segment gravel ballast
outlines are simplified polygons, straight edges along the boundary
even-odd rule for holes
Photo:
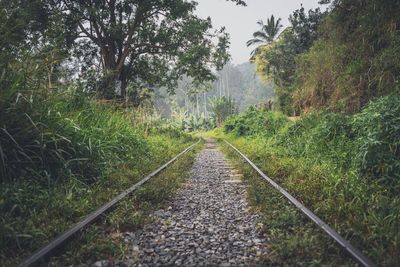
[[[113,266],[237,266],[260,265],[259,260],[262,255],[268,253],[266,246],[268,242],[256,229],[257,215],[248,210],[245,195],[246,191],[236,170],[232,168],[222,153],[217,149],[215,141],[207,140],[206,148],[198,154],[191,172],[191,177],[184,188],[179,191],[167,205],[167,209],[154,212],[154,216],[159,218],[157,222],[146,226],[142,229],[135,232],[126,234],[126,240],[131,243],[132,248],[128,252],[128,260],[113,262]],[[103,266],[103,262],[96,262],[99,266]]]

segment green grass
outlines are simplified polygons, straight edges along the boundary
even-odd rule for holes
[[[147,141],[149,150],[143,151],[144,155],[137,155],[131,159],[121,162],[114,168],[110,169],[94,183],[90,185],[85,184],[75,179],[71,179],[50,188],[42,188],[38,191],[32,192],[29,187],[19,184],[12,188],[8,185],[2,189],[21,195],[20,202],[13,204],[22,211],[16,214],[15,209],[4,214],[3,221],[14,227],[13,232],[28,233],[7,240],[5,236],[1,254],[1,261],[3,265],[15,264],[41,246],[73,225],[129,187],[160,166],[195,141],[191,138],[175,139],[166,134],[155,133],[150,135]],[[57,266],[61,263],[75,264],[93,261],[100,257],[104,258],[121,257],[123,252],[119,238],[115,238],[115,233],[126,231],[133,231],[151,219],[148,215],[154,208],[158,207],[165,197],[172,194],[180,186],[187,176],[188,172],[199,144],[196,149],[184,155],[159,175],[153,178],[148,184],[140,188],[125,200],[121,201],[115,210],[104,218],[101,223],[91,227],[87,230],[70,245],[66,253],[53,261]]]
[[[91,226],[66,246],[62,253],[50,259],[49,266],[91,264],[97,260],[112,260],[119,259],[124,260],[126,250],[130,249],[130,244],[126,244],[122,233],[134,231],[146,224],[154,221],[154,217],[151,215],[153,211],[163,207],[165,199],[175,193],[177,189],[181,187],[189,176],[189,172],[197,152],[202,149],[202,145],[197,145],[194,149],[184,155],[143,186],[137,189],[134,193],[122,200],[114,210],[101,219],[101,222]],[[128,164],[124,164],[112,176],[110,181],[123,180],[133,180],[131,169]],[[183,150],[183,145],[178,148]]]
[[[318,266],[325,265],[336,266],[340,265],[345,266],[352,266],[356,264],[342,251],[338,248],[333,240],[317,227],[313,223],[282,195],[266,181],[255,172],[248,163],[244,161],[239,154],[223,142],[219,142],[222,150],[234,163],[235,166],[240,169],[243,174],[243,178],[247,186],[247,198],[250,205],[253,210],[261,214],[262,230],[271,243],[269,245],[271,253],[263,255],[262,262],[267,265],[278,265],[282,264],[286,265],[307,266]],[[282,184],[281,179],[273,179],[278,183]],[[234,145],[239,147],[238,142],[234,142]]]
[[[145,127],[136,120],[132,111],[101,104],[93,100],[77,84],[65,91],[58,91],[29,87],[19,74],[0,81],[1,86],[0,117],[0,256],[1,265],[13,265],[76,223],[170,159],[195,141],[194,137],[172,128],[150,127],[149,137],[144,137]],[[147,194],[142,188],[138,192],[138,207],[130,208],[124,201],[119,209],[125,206],[127,214],[133,209],[132,215],[127,215],[127,220],[119,219],[117,215],[106,217],[110,225],[116,223],[115,232],[131,226],[146,222],[146,213],[166,195],[171,194],[180,183],[173,180],[175,176],[184,177],[186,169],[182,167],[180,174],[175,174],[168,180],[171,184],[162,188],[151,189],[153,194],[157,194],[157,199],[140,200]],[[88,255],[97,255],[94,247],[99,246],[98,253],[110,251],[116,256],[115,244],[98,242],[89,252],[77,252],[72,261],[81,262],[92,259]],[[190,163],[193,153],[185,156]],[[84,238],[93,238],[98,235],[90,235]],[[104,235],[101,239],[108,240]]]
[[[400,184],[398,179],[400,156],[398,149],[400,135],[398,118],[400,114],[399,93],[395,93],[390,96],[378,99],[371,103],[358,114],[312,113],[295,122],[285,121],[277,114],[252,110],[236,118],[231,118],[223,128],[215,130],[211,135],[225,138],[247,155],[259,168],[344,237],[374,261],[383,266],[400,266],[400,205]],[[262,181],[244,165],[237,161],[249,180],[249,198],[254,208],[263,213],[265,230],[272,241],[271,246],[273,254],[267,261],[299,265],[324,264],[333,265],[354,263],[336,249],[334,244],[322,234],[296,211],[276,194],[273,189]],[[224,146],[224,151],[231,157],[236,157],[234,152]],[[258,127],[246,130],[246,125],[256,125]]]

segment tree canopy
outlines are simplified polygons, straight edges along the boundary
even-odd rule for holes
[[[228,59],[226,51],[229,43],[227,34],[222,30],[215,32],[211,31],[212,27],[210,19],[201,19],[192,14],[197,3],[180,0],[163,1],[159,0],[146,1],[138,0],[106,0],[79,1],[65,0],[60,3],[49,3],[52,12],[59,11],[71,23],[68,30],[80,52],[86,52],[86,56],[91,64],[95,62],[101,65],[107,79],[103,89],[109,94],[113,92],[115,81],[121,81],[121,94],[125,97],[127,84],[139,86],[143,83],[150,84],[157,84],[171,87],[180,75],[185,74],[193,77],[197,80],[208,80],[213,78],[210,66],[214,64],[218,67]],[[219,42],[216,47],[212,41],[213,36],[219,38]],[[94,57],[87,57],[88,52]]]
[[[375,0],[361,1],[348,0],[336,1],[319,1],[331,5],[329,10],[323,13],[318,10],[311,10],[306,13],[303,8],[296,10],[290,18],[291,26],[283,31],[278,41],[268,47],[260,47],[260,52],[255,58],[257,71],[264,80],[273,80],[276,86],[275,91],[279,108],[287,114],[299,113],[303,110],[329,107],[334,110],[351,111],[357,111],[375,97],[387,95],[397,89],[400,70],[399,63],[399,18],[397,14],[400,7],[399,1],[379,1]]]
[[[223,29],[213,30],[210,18],[202,19],[193,14],[198,2],[179,0],[119,0],[37,0],[29,2],[18,0],[16,1],[0,1],[2,26],[1,55],[8,55],[12,52],[29,51],[34,54],[51,45],[53,50],[64,55],[65,59],[68,53],[75,63],[74,72],[91,80],[95,72],[98,86],[95,90],[104,97],[113,99],[116,95],[116,89],[120,88],[121,97],[125,97],[139,88],[147,86],[167,86],[172,93],[177,81],[182,75],[188,75],[196,81],[202,82],[215,79],[211,69],[220,69],[228,60],[229,35]],[[226,0],[241,5],[246,5],[243,0]]]
[[[261,28],[262,29],[253,33],[253,39],[248,40],[246,43],[247,46],[256,45],[254,44],[259,44],[259,46],[251,52],[251,55],[258,54],[259,52],[259,47],[265,45],[270,44],[274,41],[276,37],[277,37],[280,30],[283,26],[280,24],[281,18],[278,18],[276,21],[273,14],[271,17],[267,19],[267,23],[265,25],[263,21],[264,20],[259,20],[257,23]]]
[[[289,18],[291,26],[285,29],[280,35],[278,40],[268,46],[259,47],[259,52],[255,57],[256,71],[265,82],[273,81],[275,86],[275,93],[277,107],[286,113],[291,114],[299,110],[292,107],[293,99],[293,85],[296,69],[296,57],[309,49],[318,36],[318,26],[322,15],[319,9],[311,10],[306,13],[303,6],[292,14]]]

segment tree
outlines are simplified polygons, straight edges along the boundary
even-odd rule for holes
[[[43,32],[46,28],[48,23],[48,15],[42,1],[38,0],[26,1],[19,0],[13,1],[0,0],[0,68],[3,69],[8,67],[8,63],[15,61],[21,51],[30,49],[33,43],[37,42],[39,32]]]
[[[257,24],[260,25],[261,29],[260,31],[257,31],[252,34],[254,38],[247,41],[245,45],[249,46],[257,44],[261,44],[261,46],[263,46],[267,44],[271,44],[274,41],[278,34],[280,30],[283,26],[280,24],[281,18],[278,18],[276,21],[273,14],[267,21],[267,25],[261,20],[258,21]],[[251,52],[251,55],[257,54],[259,51],[259,46]]]
[[[129,83],[151,85],[168,86],[172,91],[176,81],[183,73],[200,81],[214,79],[210,66],[215,65],[219,68],[230,58],[226,51],[229,45],[228,36],[223,29],[213,32],[210,19],[200,19],[193,14],[197,3],[180,0],[68,0],[59,1],[48,0],[48,6],[52,12],[60,12],[68,23],[68,33],[74,41],[76,51],[79,56],[87,58],[87,64],[99,63],[104,73],[104,87],[108,96],[113,97],[116,81],[120,81],[122,97],[126,96],[126,89]],[[212,38],[218,38],[218,45],[213,44]],[[233,1],[241,5],[243,1]]]
[[[210,97],[209,99],[210,105],[209,103],[210,108],[211,106],[212,116],[216,123],[217,128],[218,127],[222,126],[224,122],[227,117],[237,113],[236,102],[230,97],[222,96],[221,98],[217,98],[215,95],[212,99]]]
[[[298,107],[293,108],[293,101],[294,83],[297,66],[296,60],[299,55],[308,51],[318,36],[318,26],[323,15],[318,8],[314,10],[309,10],[307,14],[302,6],[301,8],[293,12],[289,19],[291,26],[287,28],[279,35],[279,39],[268,46],[263,46],[259,48],[259,53],[253,57],[256,64],[256,71],[264,82],[268,83],[272,80],[274,84],[277,107],[282,111],[290,115],[299,112]]]
[[[385,1],[373,0],[360,1],[348,0],[323,1],[331,3],[330,12],[322,22],[319,31],[320,38],[313,44],[309,52],[302,55],[298,59],[298,68],[296,78],[296,100],[304,108],[324,108],[329,106],[334,110],[356,112],[373,98],[388,95],[398,88],[400,77],[400,33],[399,29],[400,19],[398,15],[400,8],[400,1],[389,0]]]

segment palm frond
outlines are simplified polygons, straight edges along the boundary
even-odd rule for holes
[[[259,39],[263,39],[265,41],[269,40],[268,39],[268,37],[265,32],[259,31],[253,33],[253,37]]]
[[[246,44],[248,46],[261,43],[265,45],[273,43],[273,42],[277,36],[281,28],[283,27],[281,23],[281,18],[275,19],[274,15],[271,15],[271,17],[267,18],[267,22],[268,23],[264,24],[263,20],[256,21],[258,25],[261,26],[261,30],[253,33],[254,38],[247,41]],[[261,46],[259,46],[251,52],[251,54],[252,58],[253,58],[255,54],[259,53],[259,47]]]
[[[256,39],[251,39],[246,42],[246,45],[249,46],[256,44],[263,43],[265,43],[265,41],[258,39],[254,38]]]

